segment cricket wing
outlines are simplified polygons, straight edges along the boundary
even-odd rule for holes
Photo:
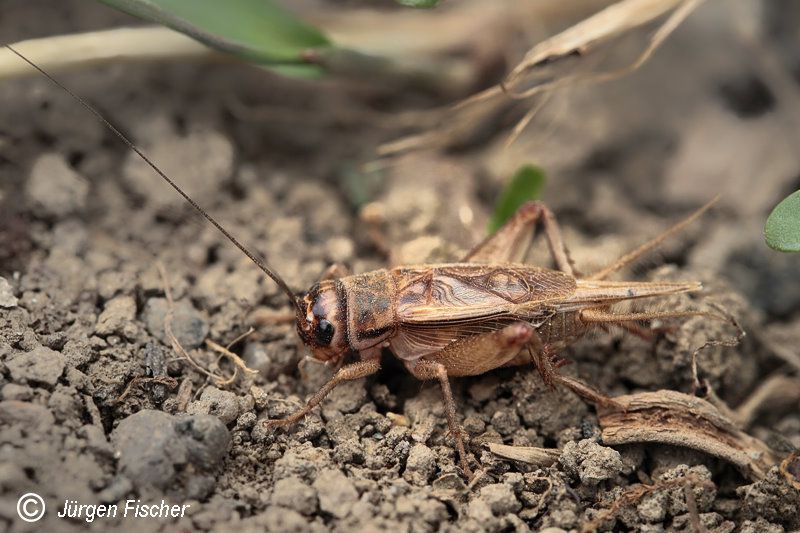
[[[462,324],[444,325],[437,326],[420,324],[408,325],[400,328],[390,342],[390,348],[395,355],[402,360],[413,361],[430,354],[438,352],[457,340],[497,330],[515,321],[512,317],[502,319],[490,319],[467,322]]]
[[[401,359],[414,360],[440,350],[451,343],[465,337],[493,331],[519,320],[534,321],[551,313],[553,303],[560,301],[572,294],[575,288],[575,279],[559,272],[521,265],[492,265],[456,264],[452,265],[439,265],[416,269],[404,268],[398,284],[397,332],[391,342],[391,349]]]
[[[561,272],[525,265],[498,265],[448,264],[416,268],[396,269],[397,305],[396,315],[399,326],[429,324],[441,326],[451,324],[483,321],[536,313],[537,309],[548,303],[562,300],[572,295],[576,287],[575,279]]]

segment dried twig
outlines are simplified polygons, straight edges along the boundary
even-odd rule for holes
[[[683,486],[683,488],[685,501],[689,516],[690,523],[692,527],[692,531],[695,533],[707,533],[707,528],[701,523],[696,500],[691,485],[687,484]]]
[[[770,467],[778,462],[772,450],[763,442],[741,431],[737,425],[706,400],[674,391],[663,390],[616,397],[621,409],[610,406],[599,406],[598,412],[603,442],[611,446],[639,442],[652,442],[691,448],[725,460],[735,465],[749,478],[762,479]]]
[[[745,428],[749,427],[761,411],[766,407],[773,407],[777,405],[786,406],[792,406],[800,402],[800,379],[781,375],[774,375],[763,381],[735,411],[738,422]]]
[[[717,340],[713,339],[707,341],[702,345],[693,351],[691,358],[693,385],[693,394],[696,394],[698,390],[702,390],[704,387],[699,378],[697,359],[699,353],[709,347],[718,346],[734,347],[739,345],[741,341],[746,335],[744,330],[735,318],[726,311],[720,306],[716,304],[710,304],[714,309],[721,313],[724,318],[735,327],[737,332],[735,337],[728,339]]]
[[[220,385],[229,385],[233,383],[238,376],[238,372],[240,369],[243,373],[253,375],[258,374],[258,370],[250,369],[238,355],[226,348],[207,338],[205,342],[208,347],[217,352],[230,361],[234,366],[234,372],[230,377],[218,383]],[[235,344],[235,341],[230,344]]]
[[[448,117],[443,118],[435,129],[411,135],[382,145],[377,149],[380,156],[394,155],[407,151],[446,145],[500,109],[504,99],[527,99],[538,94],[547,93],[569,86],[610,81],[627,75],[637,70],[651,58],[655,52],[681,23],[701,4],[704,0],[621,0],[533,47],[503,81],[456,104]],[[567,75],[543,82],[522,91],[515,90],[537,72],[563,58],[575,55],[584,56],[587,52],[616,37],[653,21],[668,13],[668,17],[652,35],[646,47],[631,64],[610,71]],[[535,107],[527,112],[514,128],[507,144],[512,143],[531,121],[538,111]]]
[[[161,263],[157,261],[156,265],[162,280],[165,294],[168,304],[168,308],[164,320],[164,327],[165,333],[175,351],[179,353],[182,357],[186,361],[199,372],[213,380],[224,379],[220,376],[215,375],[201,366],[194,359],[182,346],[174,334],[172,328],[172,322],[174,311],[174,302],[165,269]]]
[[[461,107],[497,96],[504,93],[512,97],[527,98],[536,94],[579,82],[591,82],[606,81],[623,76],[641,67],[664,41],[703,0],[621,0],[533,47],[500,84],[485,90],[459,103],[457,107]],[[596,46],[622,34],[652,21],[670,11],[674,11],[652,36],[648,45],[632,64],[617,70],[588,76],[578,75],[553,81],[515,94],[512,90],[523,81],[523,76],[538,67],[577,53],[583,55]]]
[[[164,27],[155,26],[132,28],[120,28],[68,35],[54,36],[17,42],[13,46],[27,56],[35,59],[37,64],[48,71],[84,68],[100,64],[134,61],[171,59],[212,58],[223,59],[223,56],[185,35]],[[30,75],[35,72],[6,49],[0,49],[0,80]]]

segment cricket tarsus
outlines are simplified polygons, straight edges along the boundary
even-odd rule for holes
[[[91,113],[127,146],[143,160],[197,211],[253,262],[285,292],[297,310],[301,310],[297,296],[279,275],[268,267],[240,242],[195,201],[190,197],[123,133],[107,119],[94,107],[85,100],[73,92],[41,67],[37,65],[10,45],[5,44],[9,50],[36,70],[82,105],[85,109]]]

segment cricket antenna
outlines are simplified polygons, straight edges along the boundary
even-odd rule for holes
[[[659,235],[630,252],[626,254],[612,264],[586,277],[587,280],[602,280],[606,278],[611,274],[623,268],[645,254],[658,247],[662,242],[683,230],[687,226],[693,222],[717,203],[722,194],[719,194],[681,221],[666,230]]]
[[[129,139],[116,127],[111,123],[95,108],[85,100],[74,93],[42,68],[34,63],[10,45],[6,44],[5,47],[47,78],[52,83],[67,93],[93,115],[143,160],[162,178],[174,189],[198,212],[241,251],[284,291],[294,306],[301,314],[305,313],[300,301],[283,279],[274,271],[268,267],[242,244],[206,211],[190,197],[152,161]]]

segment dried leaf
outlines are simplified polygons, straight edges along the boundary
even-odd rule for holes
[[[607,445],[619,445],[637,442],[651,442],[691,448],[725,460],[737,466],[746,476],[756,479],[762,479],[769,468],[778,462],[774,454],[763,442],[745,433],[710,403],[702,399],[675,391],[664,390],[614,397],[619,406],[600,406],[598,410],[603,442]]]

